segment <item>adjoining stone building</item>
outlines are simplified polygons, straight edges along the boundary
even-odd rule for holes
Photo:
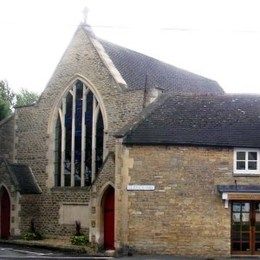
[[[80,221],[84,232],[89,235],[90,241],[103,245],[105,249],[134,250],[145,253],[162,253],[188,255],[210,255],[257,254],[260,250],[260,188],[258,184],[260,171],[259,161],[260,135],[260,96],[227,95],[216,82],[164,63],[155,59],[97,38],[88,25],[82,24],[78,28],[47,86],[36,104],[16,108],[14,114],[0,123],[0,199],[1,237],[19,236],[27,230],[33,217],[39,231],[50,237],[69,236],[74,233],[76,220]]]

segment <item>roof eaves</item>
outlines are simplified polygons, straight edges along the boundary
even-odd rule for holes
[[[31,168],[28,166],[32,179],[33,179],[35,184],[38,191],[37,195],[38,194],[41,194],[42,192],[42,190],[39,185],[33,173]]]
[[[225,142],[219,143],[210,143],[201,141],[201,142],[196,141],[194,142],[184,142],[186,141],[179,142],[167,140],[162,140],[142,141],[133,141],[125,139],[123,140],[123,144],[128,145],[132,145],[151,146],[161,146],[159,145],[165,146],[163,145],[172,146],[192,146],[211,147],[217,147],[236,148],[234,147],[241,148],[260,148],[260,146],[259,145],[255,145],[249,144],[251,145],[242,144],[238,145],[237,143],[235,144]]]

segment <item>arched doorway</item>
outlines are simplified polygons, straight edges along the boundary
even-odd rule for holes
[[[10,198],[6,188],[2,187],[1,191],[0,195],[1,193],[1,238],[6,239],[8,239],[10,235]]]
[[[114,188],[110,186],[109,186],[103,196],[103,212],[104,234],[104,245],[105,249],[114,249]]]

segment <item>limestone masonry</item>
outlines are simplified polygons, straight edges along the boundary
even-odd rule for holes
[[[105,249],[115,249],[122,253],[132,252],[200,256],[227,256],[231,254],[251,255],[260,252],[260,150],[260,96],[227,95],[216,82],[164,63],[157,60],[97,38],[88,25],[82,24],[78,28],[47,86],[36,104],[16,108],[12,116],[0,122],[0,212],[1,224],[0,233],[2,238],[19,236],[28,231],[32,218],[35,222],[36,229],[46,237],[71,236],[75,234],[75,221],[80,221],[83,233],[88,236],[90,241],[98,244]]]

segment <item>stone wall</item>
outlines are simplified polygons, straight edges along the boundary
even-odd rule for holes
[[[259,177],[233,177],[233,150],[229,149],[163,146],[138,146],[126,147],[119,144],[116,156],[116,162],[119,166],[116,172],[116,212],[117,220],[116,244],[117,248],[129,247],[144,253],[156,253],[182,255],[230,255],[230,234],[231,224],[230,207],[225,209],[220,195],[215,188],[217,184],[234,184],[235,179],[240,184],[254,184],[259,182]],[[155,191],[127,191],[127,184],[148,184],[155,185]]]
[[[57,187],[53,187],[50,191],[46,192],[46,191],[39,195],[23,195],[21,201],[21,220],[20,225],[22,233],[26,231],[29,227],[31,218],[34,218],[38,229],[44,235],[49,237],[66,236],[72,236],[75,232],[75,224],[60,224],[60,210],[63,204],[68,205],[68,204],[85,205],[89,207],[90,194],[88,188],[69,187],[63,188]],[[82,231],[88,236],[88,227],[83,226]]]
[[[13,161],[14,153],[14,143],[15,137],[14,139],[15,131],[14,133],[15,129],[14,122],[15,124],[14,115],[0,121],[0,156],[2,156],[6,159],[11,162]]]
[[[95,205],[96,197],[99,193],[99,190],[106,181],[113,183],[114,177],[114,163],[109,159],[108,164],[100,174],[96,183],[94,191],[87,188],[76,187],[72,188],[68,188],[54,187],[54,132],[56,119],[58,115],[58,110],[62,98],[73,85],[77,79],[80,80],[89,87],[97,94],[100,101],[100,105],[104,108],[104,114],[103,116],[106,121],[107,129],[105,129],[106,152],[114,152],[115,144],[114,133],[120,129],[126,122],[140,112],[142,108],[143,91],[129,91],[127,87],[117,83],[104,63],[89,36],[80,26],[74,36],[68,48],[65,52],[46,88],[35,105],[31,106],[17,108],[15,113],[16,121],[16,126],[15,161],[19,163],[24,163],[30,166],[43,192],[41,195],[34,196],[32,195],[23,196],[21,203],[22,207],[21,214],[21,229],[23,233],[28,227],[31,218],[34,217],[39,228],[46,236],[59,235],[71,235],[75,229],[74,225],[64,225],[59,223],[61,203],[71,203],[76,205],[91,204]],[[87,233],[89,229],[86,227],[85,232]],[[90,199],[94,200],[93,204]]]

